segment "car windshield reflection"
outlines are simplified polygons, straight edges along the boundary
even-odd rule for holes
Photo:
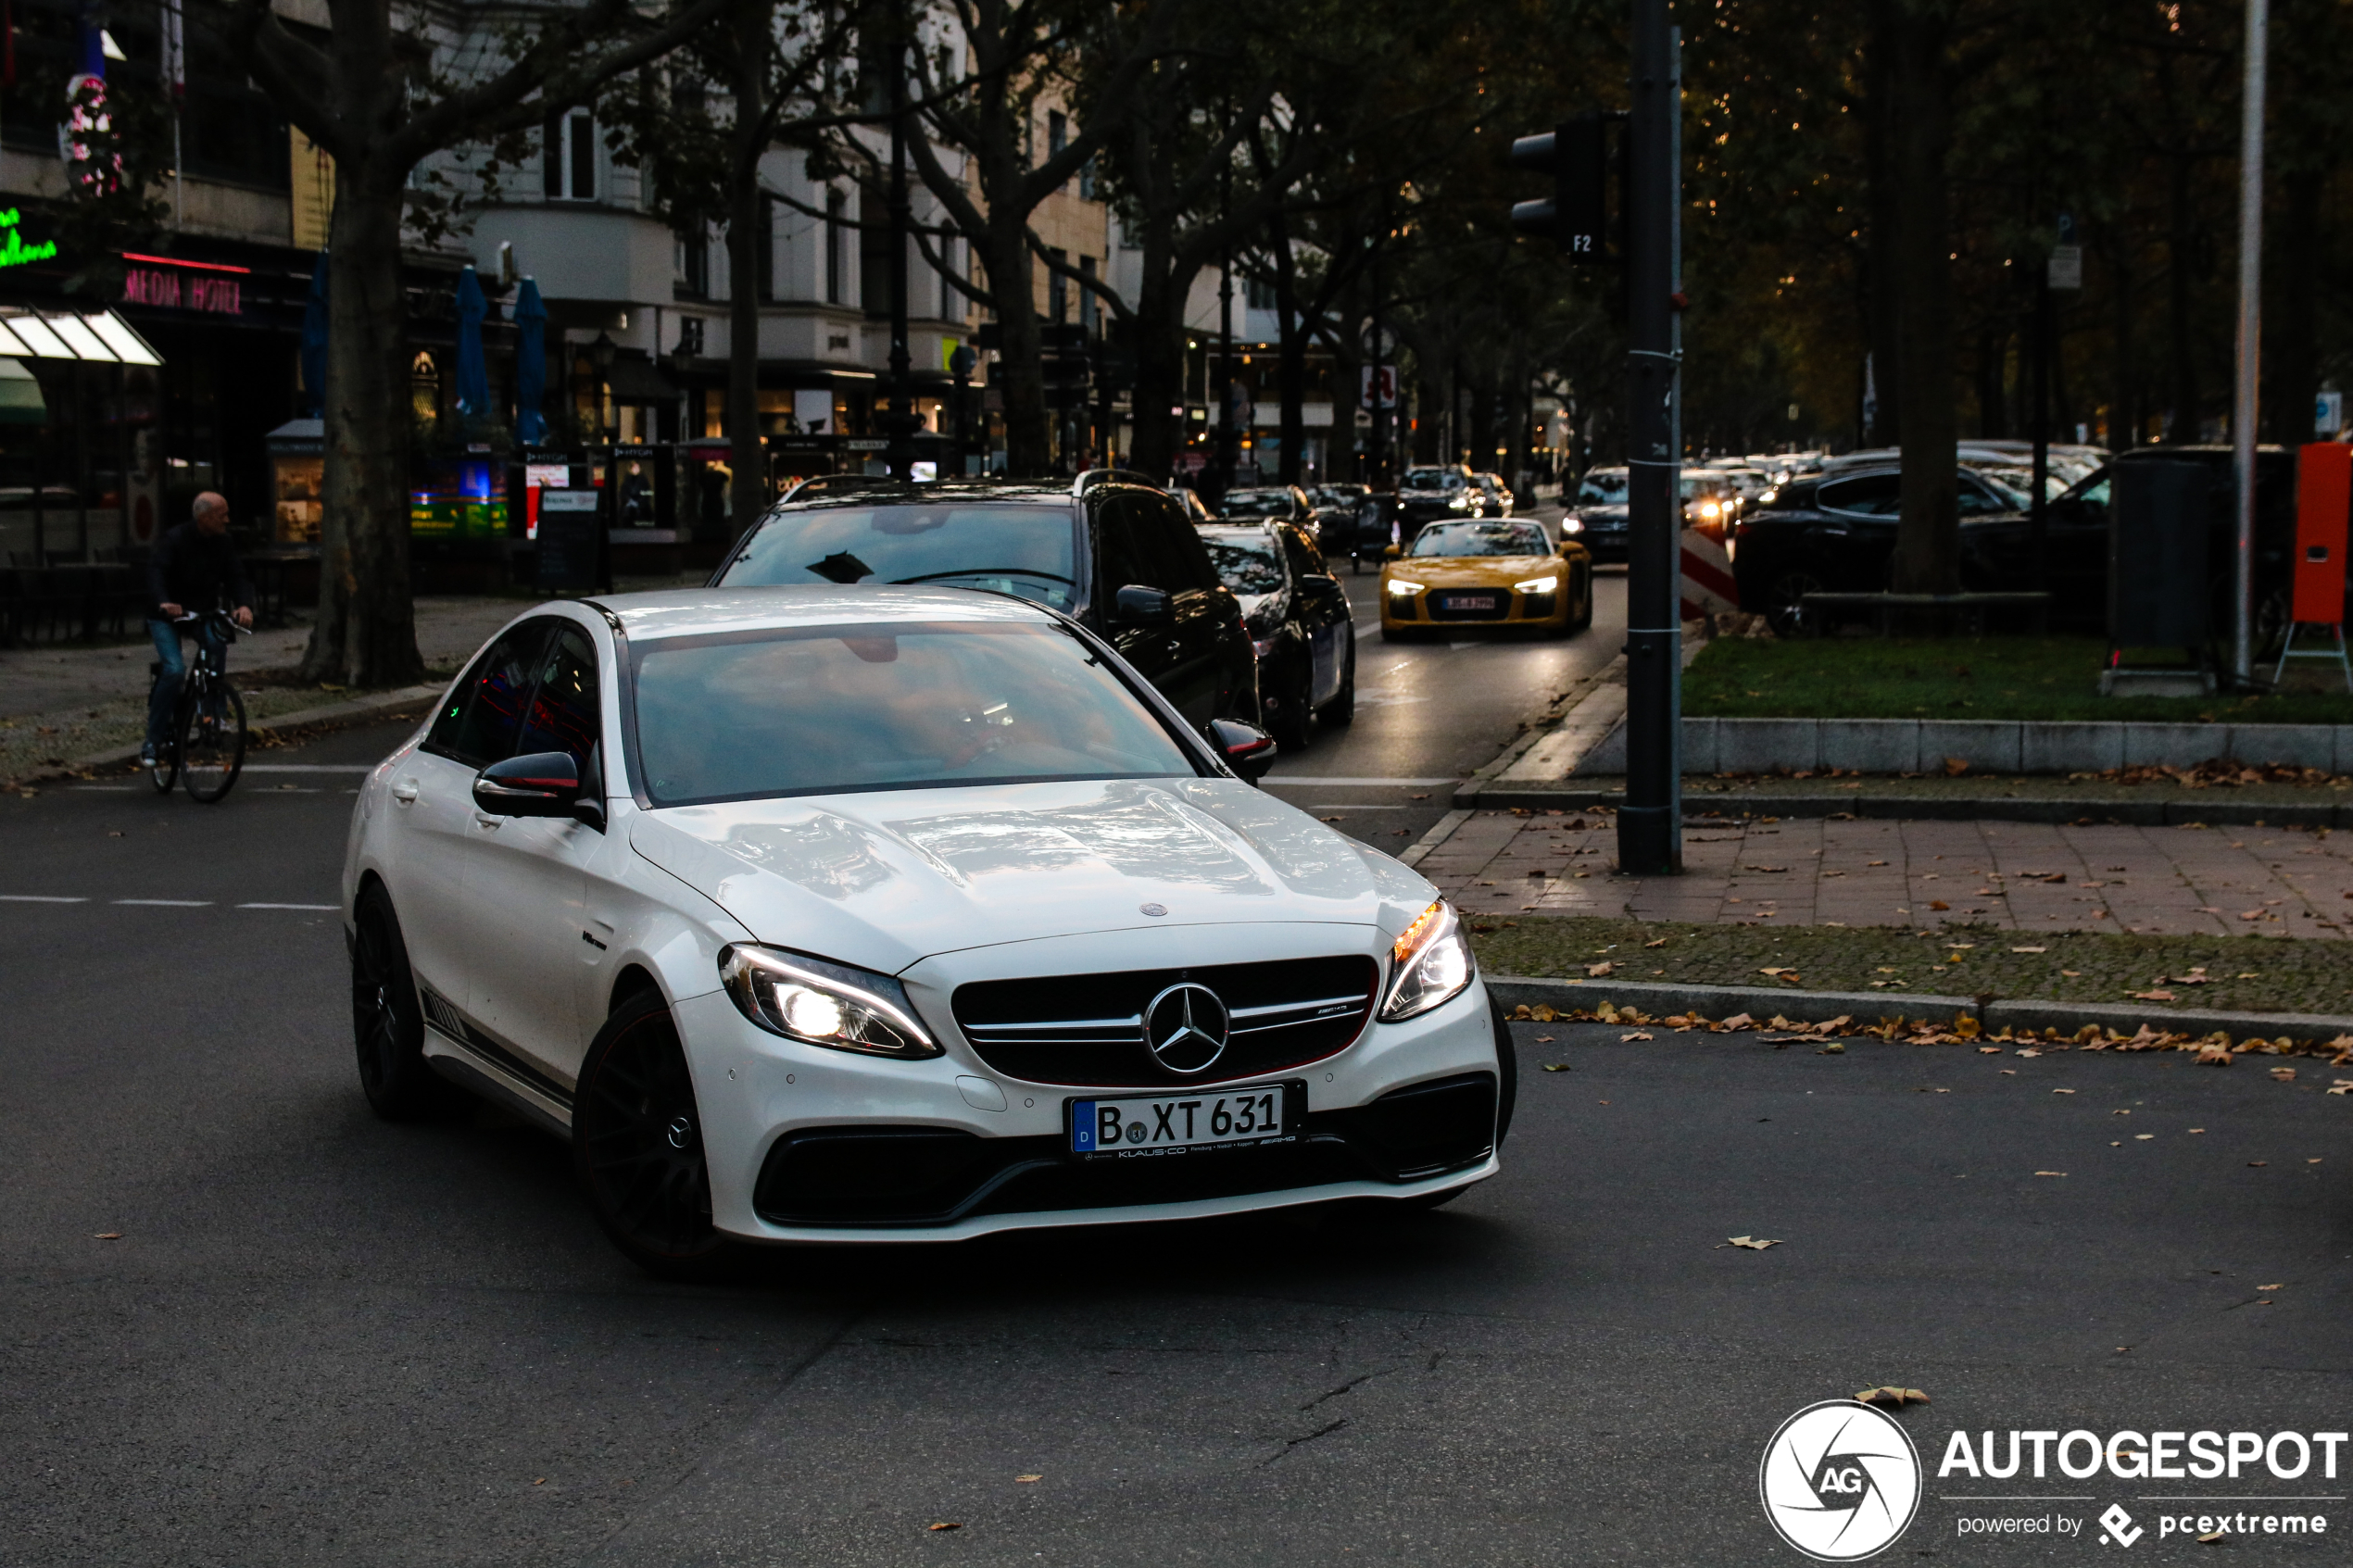
[[[1541,527],[1528,523],[1485,522],[1432,525],[1418,535],[1410,552],[1413,557],[1516,557],[1550,555],[1550,542]]]
[[[1076,603],[1076,521],[1064,505],[966,503],[818,508],[780,512],[759,528],[721,580],[727,586],[799,583],[929,583],[992,589],[1068,612]]]

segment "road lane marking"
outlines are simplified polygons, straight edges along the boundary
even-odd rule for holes
[[[170,908],[195,908],[210,907],[213,901],[208,900],[144,899],[116,899],[109,902],[119,906]]]
[[[76,904],[90,901],[86,897],[73,897],[12,895],[0,895],[0,902],[10,902],[53,904]]]
[[[262,902],[239,903],[235,908],[242,909],[266,909],[308,911],[340,912],[340,905],[327,904]]]

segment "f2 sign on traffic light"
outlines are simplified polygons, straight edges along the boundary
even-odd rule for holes
[[[1588,114],[1562,123],[1553,132],[1516,139],[1509,153],[1512,167],[1549,175],[1554,184],[1552,198],[1516,203],[1511,213],[1514,227],[1523,233],[1554,240],[1560,251],[1578,263],[1610,264],[1620,259],[1611,231],[1609,206],[1609,125],[1623,115]]]

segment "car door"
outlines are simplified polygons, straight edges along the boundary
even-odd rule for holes
[[[521,622],[496,639],[467,671],[424,740],[395,771],[388,792],[400,823],[397,859],[386,871],[410,961],[421,985],[440,1000],[427,1003],[428,1014],[450,1029],[468,1010],[474,945],[467,915],[466,866],[478,834],[471,787],[480,769],[512,755],[540,655],[554,627],[546,617]]]
[[[1144,560],[1152,583],[1171,593],[1176,614],[1174,660],[1163,688],[1189,721],[1198,725],[1228,711],[1238,652],[1241,669],[1252,669],[1253,659],[1234,596],[1225,587],[1196,531],[1174,508],[1154,495],[1139,494],[1128,497],[1138,516],[1137,534],[1144,546]]]
[[[1900,474],[1892,470],[1855,475],[1825,482],[1818,489],[1816,506],[1820,519],[1806,529],[1807,567],[1831,588],[1873,591],[1884,588],[1884,561],[1894,543],[1894,524],[1900,512]]]
[[[1294,613],[1307,637],[1311,658],[1310,702],[1318,708],[1337,694],[1344,671],[1347,644],[1353,631],[1341,587],[1317,547],[1299,533],[1289,529],[1278,531],[1293,583],[1295,598]]]
[[[1093,591],[1096,626],[1129,664],[1152,685],[1176,701],[1167,681],[1177,663],[1177,641],[1173,624],[1139,625],[1121,621],[1116,601],[1119,589],[1126,586],[1159,587],[1138,536],[1137,508],[1129,493],[1099,494],[1090,508],[1089,531],[1094,542],[1096,582]]]
[[[475,966],[468,1010],[482,1028],[557,1088],[571,1090],[590,1031],[584,1026],[583,1000],[603,950],[584,914],[588,863],[602,844],[599,830],[571,819],[498,818],[476,810],[466,872],[466,918],[472,949],[494,958]],[[542,648],[513,750],[516,756],[560,751],[572,757],[584,783],[584,796],[598,797],[597,771],[602,759],[599,656],[587,629],[565,621]]]

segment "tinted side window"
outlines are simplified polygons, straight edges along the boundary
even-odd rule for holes
[[[1286,528],[1279,535],[1294,578],[1327,574],[1327,568],[1315,547],[1298,533]]]
[[[1196,530],[1172,504],[1158,496],[1139,496],[1134,501],[1139,512],[1146,515],[1148,530],[1161,535],[1165,552],[1172,558],[1177,573],[1166,584],[1173,592],[1186,588],[1214,589],[1221,581]]]
[[[1865,475],[1824,483],[1818,489],[1818,505],[1829,509],[1875,516],[1892,516],[1900,511],[1900,476],[1893,472]]]
[[[1965,479],[1961,483],[1957,503],[1958,515],[1976,516],[2008,512],[2017,509],[2010,502],[1996,495],[1985,487]]]
[[[1132,521],[1132,512],[1126,496],[1114,495],[1104,500],[1097,509],[1094,531],[1098,544],[1098,572],[1103,610],[1108,613],[1119,588],[1133,584],[1154,585],[1156,582],[1139,551]]]
[[[514,755],[524,709],[552,623],[547,619],[527,621],[498,639],[466,674],[448,707],[427,737],[429,747],[477,769]]]
[[[585,778],[600,734],[598,660],[588,636],[579,627],[566,625],[540,658],[536,686],[530,700],[516,749],[518,755],[557,750],[570,754]]]

